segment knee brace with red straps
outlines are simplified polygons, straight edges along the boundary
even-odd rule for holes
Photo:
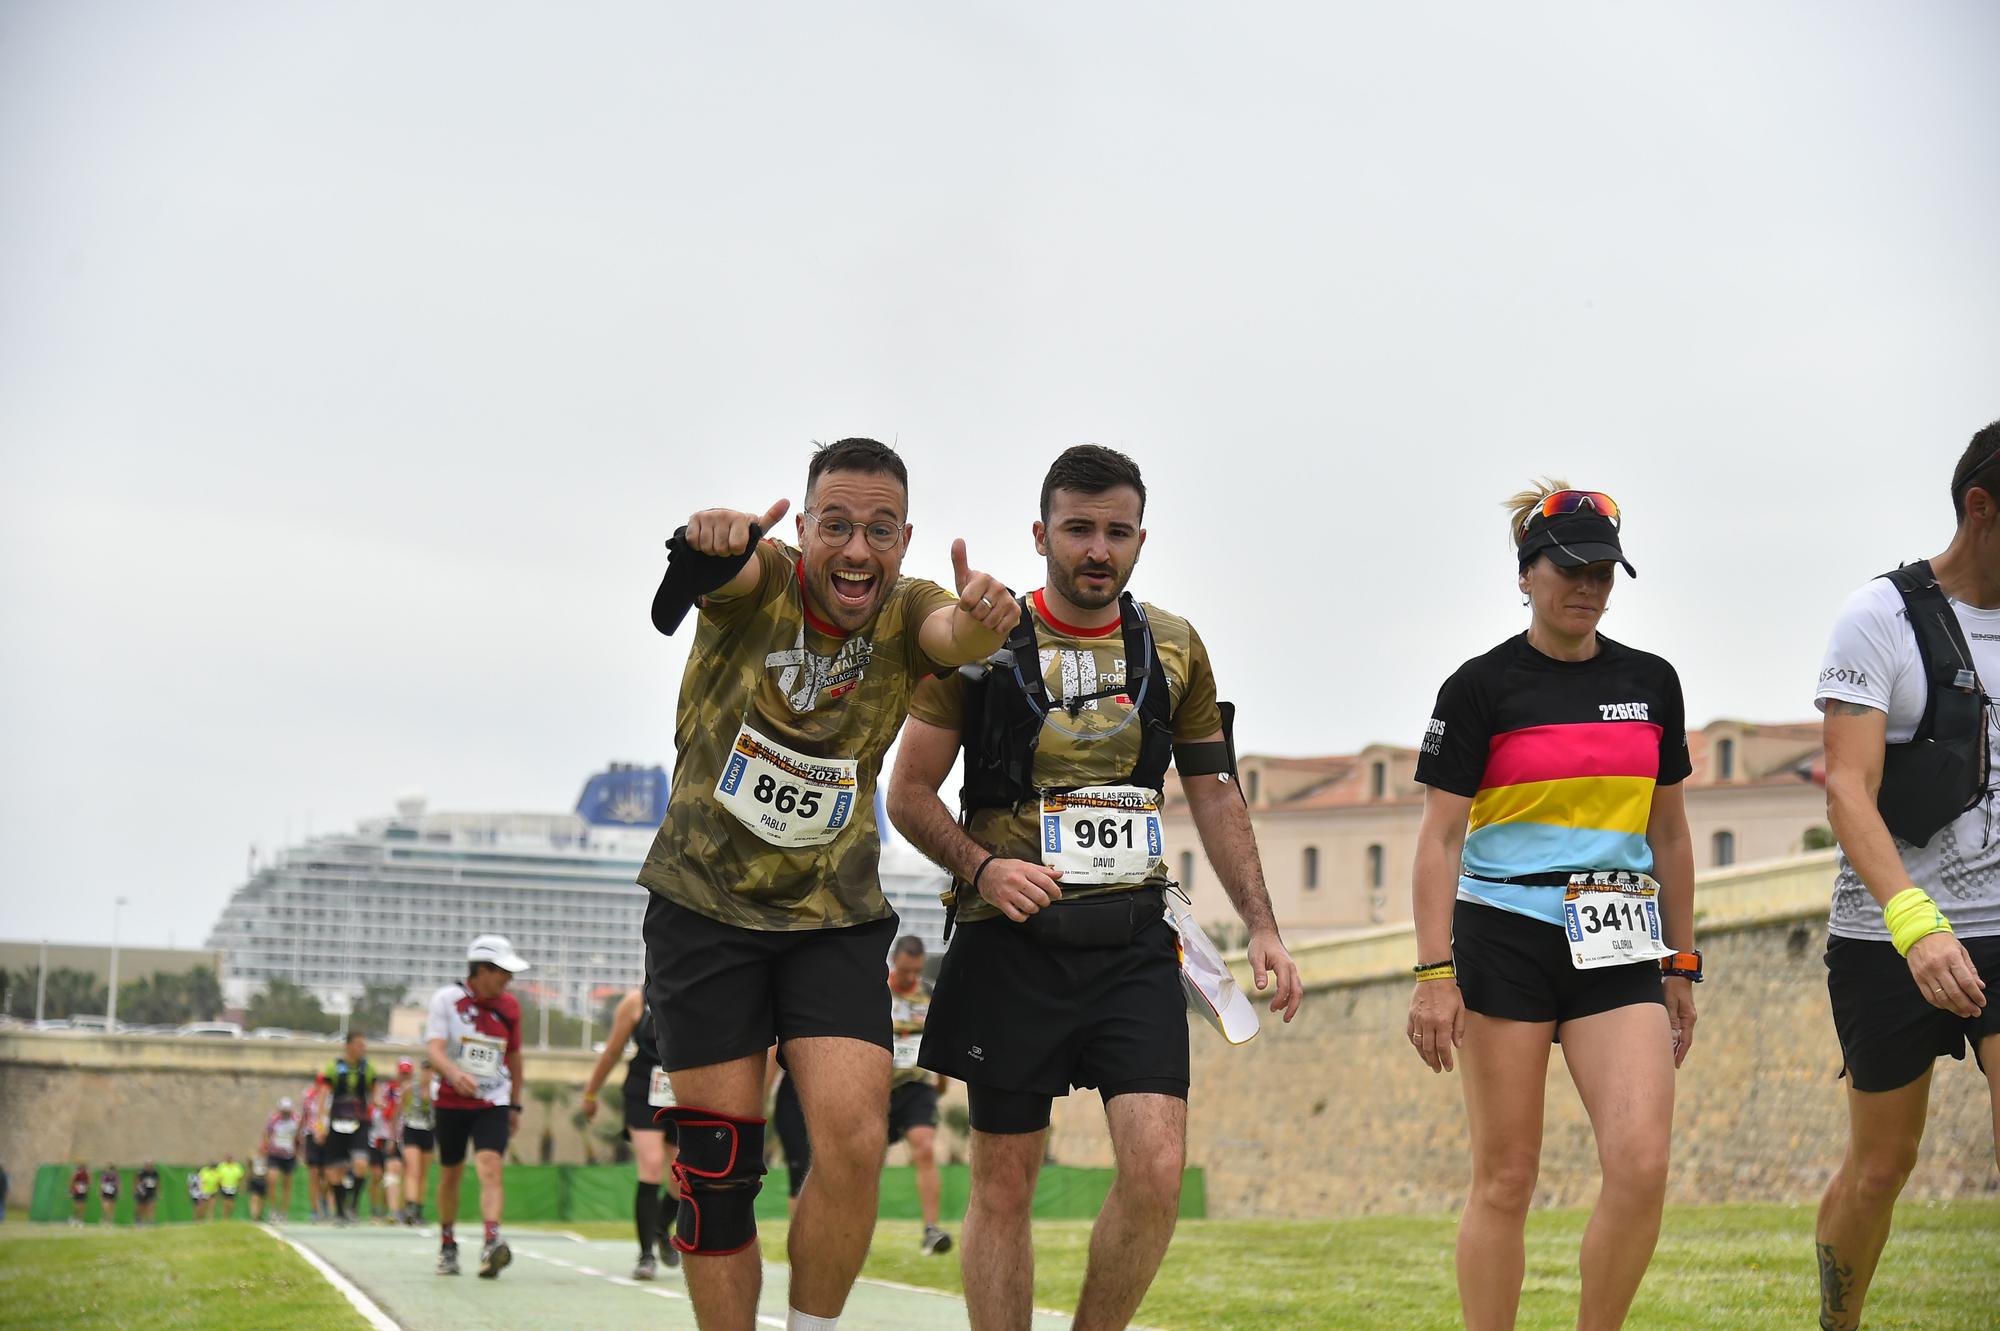
[[[679,1146],[672,1172],[678,1185],[679,1206],[672,1242],[677,1251],[698,1255],[725,1255],[746,1249],[756,1238],[755,1199],[763,1184],[765,1119],[740,1117],[682,1104],[661,1109],[655,1122],[670,1122],[676,1126]]]

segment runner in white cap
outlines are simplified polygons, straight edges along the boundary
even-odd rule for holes
[[[479,1275],[493,1279],[511,1260],[511,1251],[499,1235],[503,1203],[502,1160],[510,1136],[518,1129],[521,1106],[514,1096],[524,1083],[521,1065],[520,1012],[517,1000],[505,991],[513,975],[528,969],[529,963],[518,955],[504,936],[480,935],[468,946],[468,977],[440,988],[430,1001],[426,1037],[430,1067],[436,1071],[434,1130],[440,1173],[437,1201],[441,1246],[436,1270],[441,1275],[459,1274],[454,1227],[467,1148],[472,1147],[479,1184],[484,1234]]]
[[[290,1216],[291,1208],[292,1183],[302,1125],[290,1096],[279,1099],[277,1110],[267,1120],[257,1154],[266,1160],[268,1166],[282,1181],[271,1197],[269,1212],[273,1221],[281,1223]]]

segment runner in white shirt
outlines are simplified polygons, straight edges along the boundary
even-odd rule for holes
[[[1962,1059],[1969,1044],[1989,1084],[2000,1152],[2000,1008],[1989,988],[2000,976],[2000,800],[1995,696],[2000,694],[2000,420],[1979,431],[1959,458],[1950,487],[1958,524],[1945,552],[1869,582],[1850,596],[1833,631],[1814,699],[1823,712],[1829,816],[1840,850],[1826,956],[1832,1014],[1844,1061],[1850,1129],[1845,1155],[1822,1200],[1816,1227],[1822,1329],[1848,1331],[1861,1325],[1863,1304],[1890,1231],[1894,1204],[1918,1157],[1938,1057]]]
[[[499,1235],[504,1198],[501,1163],[508,1140],[518,1128],[521,1109],[515,1091],[522,1083],[519,1002],[505,990],[513,975],[529,968],[505,937],[482,934],[468,947],[468,977],[440,988],[431,1000],[426,1033],[429,1063],[438,1072],[434,1090],[434,1136],[441,1173],[437,1197],[441,1245],[436,1271],[443,1276],[459,1274],[454,1230],[467,1145],[472,1146],[480,1188],[480,1205],[485,1228],[479,1276],[493,1279],[511,1260],[511,1251]]]
[[[281,1223],[290,1215],[292,1181],[296,1163],[301,1124],[291,1097],[281,1097],[277,1110],[267,1120],[258,1152],[268,1163],[270,1170],[281,1177],[282,1185],[272,1197],[269,1213],[274,1222]]]

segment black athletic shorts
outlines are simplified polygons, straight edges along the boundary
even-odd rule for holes
[[[253,1196],[261,1197],[267,1195],[268,1183],[268,1176],[259,1176],[253,1175],[248,1181],[249,1192]]]
[[[919,1058],[920,1066],[968,1082],[978,1127],[977,1093],[983,1089],[1051,1097],[1067,1094],[1072,1087],[1097,1087],[1107,1097],[1137,1089],[1186,1097],[1190,1075],[1187,1019],[1174,932],[1163,919],[1159,892],[1147,891],[1137,900],[1138,921],[1129,943],[1102,947],[1050,946],[1039,941],[1023,926],[1001,917],[959,924],[934,987]]]
[[[1457,983],[1467,1011],[1513,1021],[1558,1023],[1553,1039],[1560,1040],[1560,1023],[1632,1005],[1665,1002],[1659,962],[1651,960],[1584,970],[1573,966],[1566,934],[1559,925],[1496,907],[1460,899],[1454,904],[1452,954]]]
[[[723,1063],[763,1053],[774,1041],[820,1037],[846,1037],[892,1048],[892,1026],[884,981],[885,960],[896,933],[897,917],[841,928],[788,931],[750,930],[724,924],[651,894],[642,930],[647,946],[647,997],[660,1047],[660,1062],[671,1072]]]
[[[1978,1041],[2000,1033],[2000,937],[1960,938],[1987,989],[1987,1005],[1977,1017],[1963,1018],[1926,1000],[1905,961],[1890,942],[1829,936],[1825,957],[1832,1013],[1845,1064],[1843,1071],[1856,1091],[1887,1092],[1914,1083],[1941,1055],[1963,1060],[1968,1042],[1979,1059]]]
[[[305,1137],[303,1147],[305,1163],[309,1169],[318,1169],[323,1167],[325,1158],[322,1144],[315,1135],[308,1133]]]
[[[358,1129],[350,1133],[338,1133],[329,1131],[322,1146],[322,1162],[327,1167],[350,1165],[356,1157],[365,1159],[370,1155],[365,1131]]]
[[[778,1136],[787,1167],[789,1196],[797,1197],[803,1187],[811,1165],[810,1143],[800,1099],[791,1077],[787,1074],[778,1087],[773,1112],[773,1126]]]
[[[290,1175],[294,1170],[296,1163],[295,1156],[268,1155],[266,1159],[268,1168],[274,1172]]]
[[[406,1125],[403,1130],[402,1145],[404,1149],[415,1149],[427,1153],[433,1152],[435,1148],[432,1128],[411,1127]]]
[[[661,1122],[657,1118],[660,1109],[648,1103],[651,1064],[629,1064],[622,1095],[624,1120],[627,1134],[634,1129],[640,1130],[663,1131],[667,1142],[676,1145],[678,1141],[677,1126],[670,1122]]]
[[[925,1081],[908,1083],[892,1088],[888,1113],[888,1140],[892,1144],[902,1139],[910,1129],[921,1127],[936,1128],[938,1121],[938,1092],[935,1083]]]
[[[473,1151],[505,1152],[510,1133],[510,1111],[507,1106],[495,1105],[474,1109],[459,1109],[439,1107],[434,1110],[434,1131],[439,1165],[446,1167],[461,1165],[465,1161],[469,1141]]]
[[[384,1167],[390,1150],[394,1150],[393,1145],[386,1150],[381,1142],[371,1139],[368,1150],[368,1154],[371,1165],[379,1170]]]

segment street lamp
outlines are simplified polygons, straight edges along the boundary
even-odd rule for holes
[[[119,895],[114,902],[113,927],[109,969],[108,1003],[107,1012],[107,1034],[114,1033],[117,1025],[119,928],[120,913],[129,900]]]

